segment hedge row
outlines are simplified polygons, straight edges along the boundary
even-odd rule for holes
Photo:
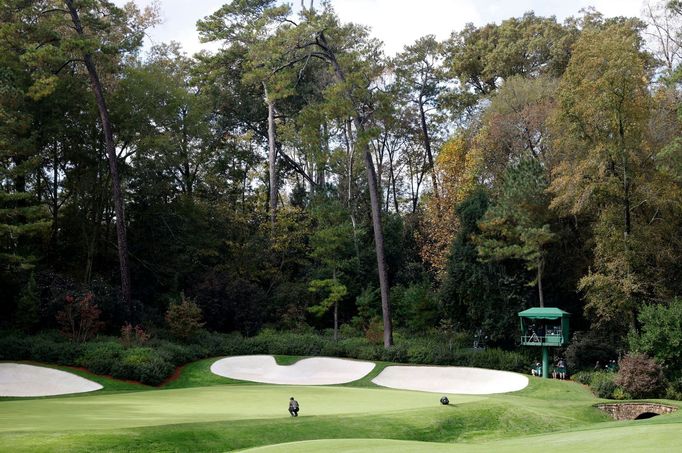
[[[256,336],[245,338],[238,334],[222,334],[203,331],[186,343],[178,343],[162,338],[153,339],[143,345],[124,347],[119,339],[112,337],[101,337],[82,344],[72,343],[53,332],[30,336],[14,332],[0,332],[0,360],[29,360],[71,366],[85,367],[95,373],[110,375],[117,378],[134,380],[151,385],[158,385],[171,375],[175,367],[200,359],[214,356],[259,354],[344,357],[365,360],[437,365],[450,365],[476,367],[515,371],[524,371],[529,360],[524,354],[496,349],[478,349],[450,348],[448,342],[438,337],[396,338],[396,345],[388,349],[369,342],[363,337],[346,338],[335,341],[330,337],[314,333],[296,333],[265,330]]]

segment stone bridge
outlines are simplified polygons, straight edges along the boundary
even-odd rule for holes
[[[676,411],[677,407],[655,403],[641,402],[643,403],[618,403],[598,404],[595,406],[606,412],[612,417],[617,420],[630,420],[647,419],[659,415],[671,413]]]

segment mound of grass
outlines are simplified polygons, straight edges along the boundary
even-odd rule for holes
[[[478,444],[457,444],[392,440],[388,439],[330,439],[285,443],[245,450],[245,453],[271,453],[295,451],[301,453],[328,451],[391,453],[402,451],[437,452],[464,452],[481,453],[493,451],[497,453],[514,453],[526,451],[531,447],[558,453],[593,452],[603,452],[678,451],[682,450],[682,438],[679,434],[682,419],[669,419],[666,424],[627,426],[610,426],[604,428],[516,438]]]

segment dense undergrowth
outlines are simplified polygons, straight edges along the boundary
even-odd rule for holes
[[[0,333],[0,360],[29,360],[69,366],[83,367],[97,374],[111,375],[116,378],[134,380],[151,385],[158,385],[170,376],[177,367],[202,358],[229,355],[262,354],[305,356],[327,356],[353,358],[365,360],[422,364],[468,366],[513,371],[524,371],[529,359],[523,353],[492,348],[484,349],[467,348],[460,344],[454,344],[439,336],[411,337],[396,336],[395,346],[385,350],[381,345],[372,343],[363,337],[347,337],[334,341],[331,335],[312,333],[296,333],[265,330],[255,337],[244,337],[239,334],[224,334],[201,331],[185,342],[173,341],[163,332],[140,345],[126,345],[117,337],[100,336],[83,343],[71,342],[56,332],[45,332],[32,336],[16,332],[7,331]]]

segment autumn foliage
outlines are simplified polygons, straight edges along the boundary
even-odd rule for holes
[[[93,301],[94,297],[92,293],[87,293],[79,297],[71,295],[65,296],[65,304],[62,310],[56,314],[56,319],[60,327],[61,332],[73,341],[79,343],[86,341],[95,336],[104,324],[99,320],[101,311]]]
[[[664,384],[661,366],[653,359],[644,354],[635,353],[625,356],[619,363],[619,371],[615,383],[620,386],[634,398],[643,398],[655,396],[660,392]]]
[[[439,279],[443,279],[451,245],[459,227],[457,216],[454,208],[464,200],[475,187],[482,163],[482,155],[467,136],[460,134],[444,144],[436,160],[435,171],[439,184],[439,193],[431,193],[424,200],[422,227],[417,234],[417,240],[421,248],[421,257],[432,268]]]

